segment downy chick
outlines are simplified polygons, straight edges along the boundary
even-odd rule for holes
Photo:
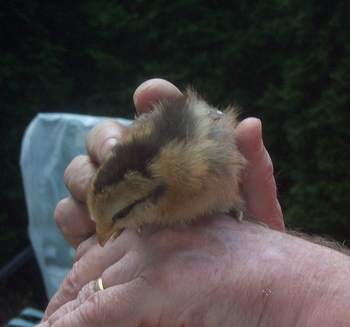
[[[168,225],[180,223],[187,223],[205,214],[236,212],[243,210],[244,204],[239,191],[239,184],[246,161],[237,149],[235,142],[235,129],[237,125],[237,111],[231,107],[222,113],[209,105],[189,89],[182,97],[171,100],[165,100],[155,105],[152,111],[144,114],[128,127],[124,137],[111,150],[93,178],[88,193],[88,205],[92,218],[96,223],[96,228],[100,245],[103,246],[113,234],[117,237],[124,228],[135,228],[140,231],[142,224],[155,224]]]

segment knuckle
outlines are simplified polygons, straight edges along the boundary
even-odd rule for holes
[[[97,163],[101,161],[99,157],[99,150],[105,141],[110,138],[120,138],[123,132],[126,127],[118,121],[109,119],[102,122],[97,125],[87,134],[86,141],[86,145],[87,151],[91,158]]]
[[[74,263],[72,268],[62,283],[60,290],[61,296],[65,299],[70,299],[68,300],[74,299],[79,292],[80,291],[79,276],[79,261]]]
[[[74,265],[76,265],[79,260],[83,255],[86,251],[86,246],[84,242],[81,242],[78,246],[76,250],[75,256],[74,259],[75,264],[73,265],[74,268]]]
[[[96,236],[92,236],[81,242],[79,244],[77,247],[74,259],[74,261],[77,265],[79,261],[80,268],[78,269],[84,269],[88,270],[89,268],[87,265],[91,264],[91,261],[87,260],[86,259],[85,254],[92,248],[97,244],[97,238]]]
[[[54,213],[54,220],[59,227],[62,228],[60,227],[64,224],[65,218],[65,213],[64,215],[66,205],[67,203],[67,198],[65,198],[58,202],[58,203],[56,206]]]
[[[86,161],[87,156],[83,155],[79,155],[73,159],[67,167],[64,173],[64,183],[68,190],[70,190],[70,188],[73,183],[73,181],[77,171],[78,171],[79,173],[81,164]]]
[[[79,321],[80,321],[82,326],[92,326],[103,325],[107,318],[108,318],[107,313],[108,310],[102,298],[99,294],[94,293],[93,295],[89,297],[85,303],[85,305],[81,306],[78,312],[79,317]]]

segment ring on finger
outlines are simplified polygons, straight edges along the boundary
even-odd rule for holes
[[[97,292],[103,290],[104,290],[103,282],[102,281],[102,277],[99,277],[99,278],[95,280],[93,288],[95,292]]]

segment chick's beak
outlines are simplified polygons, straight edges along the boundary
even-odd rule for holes
[[[96,229],[98,240],[99,243],[101,247],[105,247],[104,246],[111,237],[116,233],[118,237],[118,226],[114,225],[115,224],[106,227],[102,227],[97,224]]]

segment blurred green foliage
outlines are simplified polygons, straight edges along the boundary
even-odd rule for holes
[[[0,181],[1,264],[26,243],[26,214],[18,163],[21,139],[26,126],[38,112],[62,111],[98,115],[133,117],[132,93],[141,82],[153,77],[164,77],[182,88],[190,84],[205,98],[222,108],[231,103],[236,103],[243,108],[243,116],[258,116],[263,122],[265,143],[273,159],[280,198],[288,224],[318,233],[327,233],[340,240],[349,238],[350,220],[348,207],[350,203],[349,153],[350,145],[350,2],[342,0],[325,1],[277,0],[252,1],[240,0],[229,2],[186,0],[171,2],[161,0],[107,1],[87,0],[51,2],[30,0],[26,1],[12,0],[0,9],[0,83],[2,170]]]

